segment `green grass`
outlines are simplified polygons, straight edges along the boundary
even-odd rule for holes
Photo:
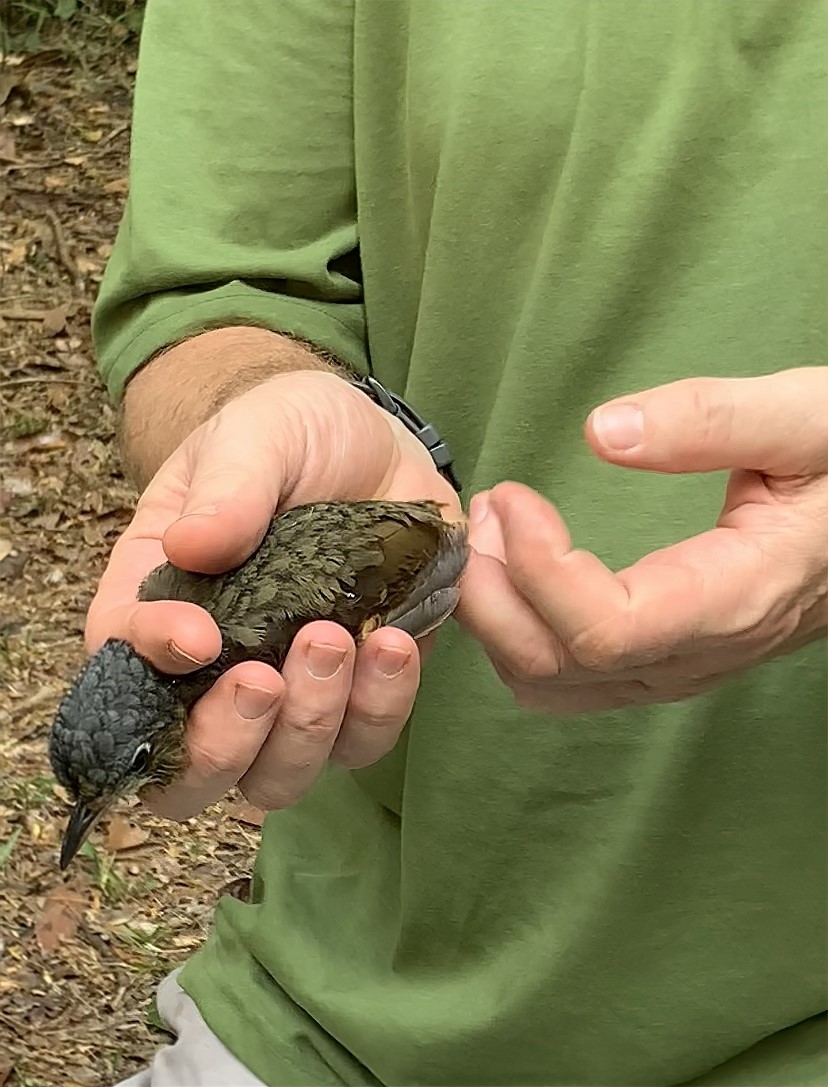
[[[90,881],[99,889],[104,900],[111,905],[116,905],[127,897],[144,896],[161,885],[152,876],[143,876],[130,881],[115,867],[115,856],[98,849],[95,845],[88,841],[80,848],[79,855],[91,861]]]
[[[41,775],[35,775],[31,777],[9,782],[8,789],[2,791],[3,795],[7,795],[17,808],[27,810],[41,807],[53,797],[56,783],[52,777]]]
[[[33,414],[20,413],[14,415],[2,428],[4,435],[14,439],[23,439],[35,436],[43,432],[49,424],[49,420],[44,416]]]
[[[144,0],[0,0],[0,52],[36,52],[46,47],[67,48],[71,43],[76,47],[116,39],[121,42],[139,34],[143,17]]]
[[[11,856],[17,841],[20,836],[22,828],[16,828],[5,843],[0,844],[0,871],[2,869]]]

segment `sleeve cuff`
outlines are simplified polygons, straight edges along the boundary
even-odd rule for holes
[[[313,302],[260,290],[236,281],[208,291],[189,292],[175,291],[158,295],[143,304],[142,312],[118,328],[106,329],[107,320],[103,315],[93,322],[95,338],[99,348],[99,366],[111,397],[118,401],[131,375],[151,357],[169,345],[211,329],[234,324],[249,324],[305,340],[364,374],[368,369],[362,326],[362,305]]]

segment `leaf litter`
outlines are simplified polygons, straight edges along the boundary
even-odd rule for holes
[[[236,795],[184,825],[167,823],[126,801],[97,830],[67,874],[58,871],[57,853],[69,806],[49,767],[45,740],[57,702],[82,661],[84,617],[113,542],[127,523],[136,498],[119,465],[113,440],[115,416],[92,362],[88,320],[127,190],[130,95],[135,64],[134,49],[125,43],[95,62],[72,65],[60,51],[49,50],[0,62],[0,989],[0,1083],[15,1087],[105,1087],[133,1074],[165,1040],[151,1011],[156,982],[200,946],[220,894],[246,899],[262,814]]]

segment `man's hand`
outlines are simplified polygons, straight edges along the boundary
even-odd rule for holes
[[[136,602],[137,587],[150,570],[168,558],[186,570],[220,572],[242,563],[260,542],[274,511],[314,500],[341,498],[434,499],[457,511],[457,496],[437,472],[426,450],[414,437],[361,393],[333,373],[302,371],[274,376],[232,400],[189,435],[160,468],[140,500],[132,523],[117,543],[88,615],[87,646],[92,652],[109,637],[125,638],[163,671],[180,675],[216,658],[220,650],[220,633],[208,613],[195,606],[178,602]],[[281,675],[262,663],[250,662],[231,668],[195,706],[188,724],[189,768],[181,784],[148,798],[158,813],[185,819],[211,803],[237,782],[250,801],[266,810],[281,807],[300,799],[330,757],[350,767],[368,765],[391,749],[410,713],[420,677],[417,645],[406,633],[389,627],[373,632],[358,649],[345,630],[328,621],[306,625],[295,640]]]
[[[520,705],[560,713],[592,711],[632,704],[680,700],[710,688],[734,672],[797,648],[825,633],[828,616],[828,368],[813,367],[743,380],[688,379],[615,401],[594,411],[587,422],[587,439],[599,456],[620,466],[670,473],[731,470],[724,506],[714,529],[647,556],[615,575],[591,553],[573,550],[567,529],[555,509],[534,491],[516,483],[503,483],[472,500],[470,542],[475,551],[466,574],[458,617],[484,646],[497,671]]]

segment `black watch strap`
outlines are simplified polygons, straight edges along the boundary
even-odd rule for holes
[[[370,375],[360,379],[351,379],[350,383],[363,392],[374,402],[395,417],[426,447],[438,470],[459,494],[462,488],[453,470],[453,458],[447,445],[433,425],[426,422],[400,397],[386,389],[377,379]]]

